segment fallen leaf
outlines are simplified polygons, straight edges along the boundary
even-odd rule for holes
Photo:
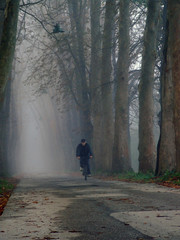
[[[81,233],[82,231],[73,230],[69,230],[68,232],[75,233]]]

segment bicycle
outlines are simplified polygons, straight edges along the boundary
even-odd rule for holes
[[[88,160],[86,159],[84,159],[83,166],[83,170],[82,174],[84,177],[85,181],[87,181],[88,171]]]

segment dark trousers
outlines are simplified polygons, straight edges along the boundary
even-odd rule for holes
[[[80,167],[83,168],[84,164],[87,164],[87,173],[90,174],[91,174],[90,169],[89,159],[85,158],[80,158]]]

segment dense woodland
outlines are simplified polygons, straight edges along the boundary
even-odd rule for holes
[[[24,40],[28,41],[32,48],[38,48],[38,54],[28,61],[33,61],[32,73],[25,82],[34,86],[35,94],[40,95],[49,89],[54,89],[57,108],[66,114],[68,120],[64,122],[71,140],[70,145],[74,148],[80,138],[86,138],[91,145],[94,153],[94,167],[96,171],[117,172],[132,171],[131,160],[131,144],[133,132],[138,131],[137,137],[139,156],[139,172],[153,172],[159,175],[169,171],[175,171],[180,172],[180,80],[180,2],[176,0],[38,0],[0,0],[0,97],[1,101],[0,130],[0,170],[1,174],[7,171],[6,157],[8,149],[7,139],[15,137],[13,133],[8,131],[6,124],[8,120],[9,96],[11,89],[10,83],[13,79],[13,65],[16,61],[15,52]]]

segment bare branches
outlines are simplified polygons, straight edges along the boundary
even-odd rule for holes
[[[20,10],[28,15],[32,16],[36,21],[40,23],[43,28],[48,34],[52,35],[52,32],[48,31],[48,30],[40,19],[39,19],[33,14],[27,11],[22,8],[20,8]]]
[[[22,3],[20,6],[20,7],[24,7],[31,6],[38,4],[39,4],[46,1],[47,0],[41,0],[34,2],[28,1],[26,4],[24,0],[22,0],[23,5]]]

